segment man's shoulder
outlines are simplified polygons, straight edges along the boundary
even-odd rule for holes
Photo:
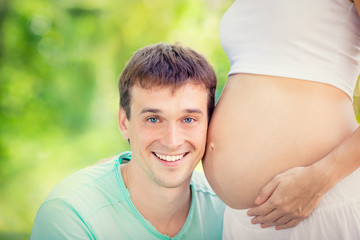
[[[101,201],[104,196],[102,195],[109,195],[119,188],[115,188],[117,180],[116,171],[116,157],[110,160],[101,164],[90,166],[83,169],[77,171],[65,178],[56,185],[48,195],[44,201],[43,205],[54,200],[59,201],[64,201],[70,204],[77,204],[84,206],[88,199],[92,199],[91,203],[97,200]]]
[[[194,191],[204,193],[202,194],[207,194],[214,197],[217,197],[216,193],[213,190],[209,184],[203,172],[194,171],[192,175],[191,182],[192,183],[190,183]]]
[[[111,227],[116,223],[121,224],[126,224],[128,213],[128,205],[126,199],[128,192],[124,191],[119,165],[121,161],[119,160],[120,154],[110,160],[80,170],[72,174],[64,179],[54,187],[40,207],[36,216],[32,235],[33,239],[38,239],[42,236],[55,236],[50,239],[95,239],[94,234],[101,234],[96,230],[103,229],[105,225],[109,230],[117,228]],[[113,220],[106,221],[102,221],[104,218]]]
[[[204,174],[196,171],[194,171],[191,181],[193,202],[193,219],[201,219],[197,222],[200,224],[193,226],[199,229],[204,229],[203,233],[206,234],[201,238],[208,239],[221,239],[223,217],[225,208],[225,204],[221,201],[212,189],[205,177]],[[208,228],[212,225],[211,229]]]
[[[191,185],[193,193],[193,197],[197,199],[198,202],[201,202],[200,208],[204,209],[205,208],[211,209],[215,209],[216,214],[220,214],[221,216],[224,209],[225,205],[219,198],[213,190],[207,180],[203,172],[194,171],[191,180]]]

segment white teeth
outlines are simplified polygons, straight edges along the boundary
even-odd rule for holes
[[[169,161],[176,161],[181,159],[184,155],[185,154],[177,155],[171,155],[173,156],[167,155],[163,155],[155,153],[156,156],[162,160]]]

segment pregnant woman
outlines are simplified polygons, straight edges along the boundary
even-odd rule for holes
[[[209,182],[217,194],[228,206],[225,212],[223,238],[231,239],[360,239],[360,143],[360,130],[355,118],[352,103],[353,93],[360,70],[360,19],[354,3],[348,0],[236,0],[220,22],[220,39],[231,65],[229,76],[212,118],[209,131],[207,150],[204,160],[204,170]]]

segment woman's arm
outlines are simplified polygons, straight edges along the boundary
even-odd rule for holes
[[[323,195],[327,192],[341,180],[360,167],[360,127],[358,127],[355,132],[343,141],[330,153],[322,159],[310,166],[294,168],[279,174],[264,187],[254,202],[259,206],[253,208],[248,211],[248,216],[256,216],[251,220],[254,225],[260,223],[262,227],[267,227],[275,225],[277,229],[283,229],[293,227],[309,215],[318,205]]]

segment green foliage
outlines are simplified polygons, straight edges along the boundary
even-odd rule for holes
[[[221,89],[225,80],[229,65],[218,39],[218,25],[222,14],[232,1],[202,0],[156,0],[150,1],[140,0],[126,1],[64,0],[60,1],[50,0],[13,0],[0,2],[0,197],[0,239],[28,239],[35,215],[44,198],[57,182],[78,169],[94,163],[99,159],[111,156],[128,149],[128,145],[117,130],[117,111],[118,105],[117,80],[126,62],[137,49],[146,45],[162,41],[174,43],[178,42],[202,52],[214,66],[218,75]]]

